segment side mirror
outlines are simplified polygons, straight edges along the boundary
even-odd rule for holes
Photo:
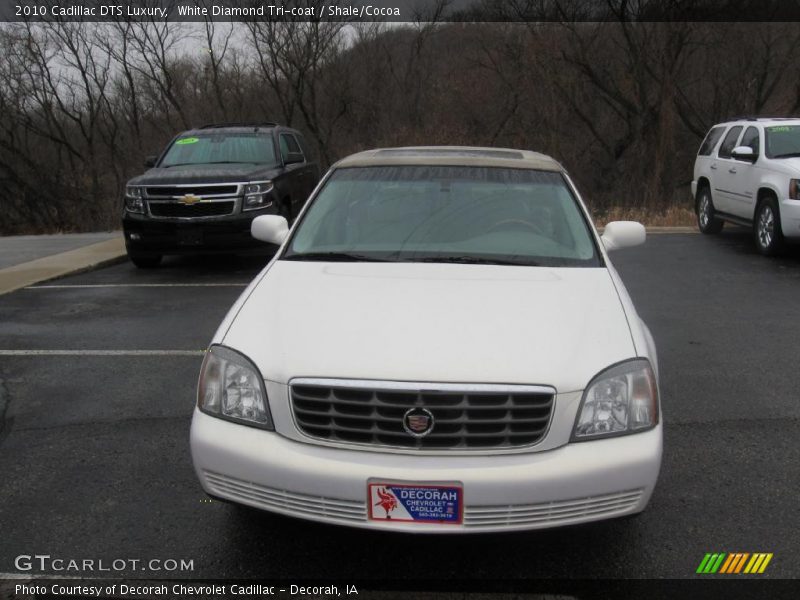
[[[285,156],[284,160],[284,164],[288,165],[289,164],[301,163],[305,161],[305,158],[302,152],[288,152]]]
[[[150,155],[145,158],[144,163],[144,167],[147,168],[151,168],[155,167],[158,157],[157,155]]]
[[[251,234],[253,238],[265,242],[277,245],[281,245],[287,237],[289,229],[287,220],[283,216],[275,215],[263,215],[255,218],[251,224]]]
[[[737,160],[741,160],[750,162],[754,162],[757,158],[755,152],[751,147],[747,146],[739,146],[734,148],[731,154],[732,158]]]
[[[601,237],[603,244],[607,251],[636,246],[644,243],[646,238],[646,231],[644,226],[640,223],[632,221],[616,221],[607,224]]]

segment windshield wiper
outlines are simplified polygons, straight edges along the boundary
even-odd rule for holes
[[[378,258],[370,256],[352,253],[342,252],[313,252],[309,253],[297,253],[282,257],[283,260],[308,261],[352,262],[393,262],[386,259]]]
[[[772,157],[773,159],[786,158],[796,157],[800,157],[800,152],[793,152],[789,153],[779,154]]]
[[[504,265],[519,266],[538,266],[539,263],[532,261],[514,261],[502,259],[487,258],[465,255],[461,256],[430,256],[414,257],[406,259],[402,262],[450,263],[469,264]]]

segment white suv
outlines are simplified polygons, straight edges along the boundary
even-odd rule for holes
[[[773,255],[780,251],[786,240],[800,239],[800,119],[746,118],[718,124],[711,128],[699,149],[695,164],[692,190],[700,231],[707,234],[718,233],[726,221],[753,228],[756,245],[762,254]]]
[[[636,514],[644,509],[654,489],[661,462],[662,441],[655,346],[608,257],[608,251],[644,242],[646,230],[636,222],[611,222],[599,237],[572,182],[557,161],[537,153],[506,149],[431,147],[372,150],[351,156],[335,164],[312,195],[290,232],[283,216],[259,216],[251,224],[254,238],[282,245],[274,258],[243,294],[216,333],[203,364],[191,432],[192,459],[202,486],[211,496],[286,515],[350,526],[400,531],[464,533],[552,527]]]

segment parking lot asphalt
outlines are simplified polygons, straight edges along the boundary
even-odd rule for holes
[[[187,440],[201,355],[225,312],[266,260],[225,258],[170,259],[158,270],[142,271],[123,263],[0,296],[0,573],[15,573],[14,559],[21,554],[43,554],[70,559],[167,558],[194,560],[194,571],[169,573],[169,577],[496,580],[540,578],[691,578],[706,552],[774,552],[774,557],[764,577],[800,578],[800,502],[800,405],[798,397],[800,250],[775,260],[757,256],[748,232],[730,227],[719,236],[653,235],[644,246],[611,255],[659,348],[666,446],[661,476],[649,508],[637,518],[544,531],[498,535],[442,536],[394,535],[318,525],[207,501],[193,473]],[[127,573],[156,578],[165,573]]]

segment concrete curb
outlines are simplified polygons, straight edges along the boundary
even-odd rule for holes
[[[45,257],[16,265],[0,270],[0,295],[44,281],[97,268],[109,264],[122,261],[126,255],[124,240],[120,234],[120,237],[86,246],[73,250]]]
[[[651,227],[646,227],[647,234],[695,234],[700,233],[696,226],[655,226]]]

